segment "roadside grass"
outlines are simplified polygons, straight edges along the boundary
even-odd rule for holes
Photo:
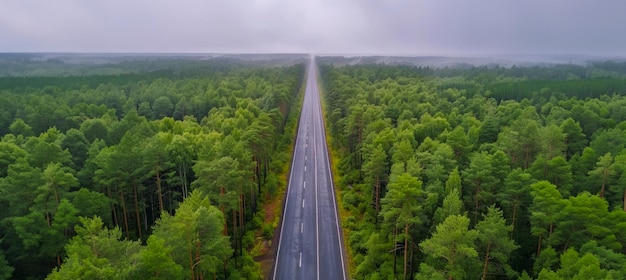
[[[262,215],[263,222],[261,227],[255,232],[255,244],[250,253],[253,257],[260,265],[262,274],[264,279],[269,279],[274,264],[275,248],[278,244],[277,243],[278,234],[280,226],[280,220],[282,213],[284,197],[286,190],[286,179],[289,172],[288,164],[285,164],[284,170],[279,176],[278,184],[276,192],[273,196],[267,193],[265,196],[265,202],[263,206]]]

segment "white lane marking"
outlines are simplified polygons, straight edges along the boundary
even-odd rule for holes
[[[304,172],[306,172],[306,164],[304,167]]]
[[[301,223],[300,232],[302,235],[303,231],[303,223]]]
[[[307,188],[306,187],[306,181],[303,181],[303,189]]]
[[[307,160],[307,156],[305,154],[305,162]]]
[[[300,252],[299,265],[300,268],[302,264],[302,252]]]
[[[305,199],[303,199],[302,202],[302,208],[304,208]]]

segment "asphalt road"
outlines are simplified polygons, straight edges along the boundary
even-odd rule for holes
[[[294,150],[289,180],[281,226],[281,230],[273,275],[273,279],[347,279],[344,257],[343,244],[331,175],[320,103],[315,62],[312,58],[307,73],[307,82]]]

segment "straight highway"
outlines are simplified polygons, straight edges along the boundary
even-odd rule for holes
[[[347,279],[344,257],[343,243],[335,198],[334,187],[332,181],[320,102],[315,61],[313,56],[308,66],[305,92],[294,149],[287,191],[284,206],[279,240],[272,279]]]

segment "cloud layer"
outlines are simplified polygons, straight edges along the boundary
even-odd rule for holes
[[[299,0],[186,0],[176,1],[154,0],[96,0],[92,1],[72,0],[40,1],[34,0],[0,0],[0,52],[210,52],[245,53],[287,52],[382,54],[472,55],[507,54],[559,54],[626,55],[626,37],[623,30],[626,25],[626,0],[587,1],[583,0],[536,0],[514,1],[490,0],[471,1],[453,0]]]

